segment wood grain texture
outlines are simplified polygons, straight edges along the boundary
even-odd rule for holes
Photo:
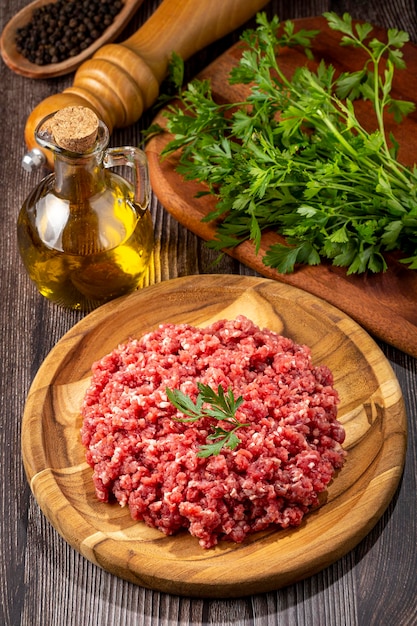
[[[236,626],[412,626],[417,612],[415,574],[417,566],[417,501],[415,496],[417,476],[417,359],[381,341],[380,346],[399,380],[408,414],[408,448],[403,476],[393,499],[376,525],[356,547],[333,564],[310,577],[276,591],[241,598],[207,599],[158,592],[124,580],[95,565],[70,546],[47,520],[30,491],[22,464],[21,444],[22,416],[29,387],[39,367],[54,346],[84,315],[53,306],[38,294],[26,275],[18,255],[15,231],[17,212],[29,192],[46,172],[30,175],[22,171],[20,163],[24,150],[23,130],[28,113],[37,102],[71,85],[72,76],[32,81],[14,73],[0,60],[0,83],[1,109],[7,123],[0,124],[2,244],[0,318],[2,331],[0,345],[0,397],[2,408],[0,428],[0,583],[0,624],[6,626]],[[155,262],[149,277],[151,284],[181,276],[211,272],[241,275],[256,275],[255,271],[225,254],[218,265],[213,265],[216,255],[203,244],[202,240],[180,224],[153,195],[151,208],[155,233]],[[350,11],[354,17],[370,20],[383,26],[405,28],[417,43],[417,14],[414,0],[370,0],[366,2],[331,0],[272,0],[264,7],[269,17],[277,13],[282,19],[315,16],[326,10]],[[185,65],[189,79],[236,42],[239,30],[194,55]],[[142,140],[141,132],[152,122],[149,110],[135,125],[113,131],[113,145],[139,145]],[[160,4],[162,0],[145,0],[123,35],[124,39],[136,32]],[[0,29],[26,4],[26,0],[4,0],[0,6]]]
[[[369,335],[352,320],[329,304],[301,290],[263,278],[208,275],[186,277],[154,285],[104,306],[82,320],[61,339],[43,362],[31,387],[24,412],[22,446],[24,464],[31,488],[43,512],[62,536],[87,559],[122,578],[149,588],[182,595],[205,597],[233,597],[274,590],[316,573],[348,552],[368,533],[381,516],[392,498],[402,474],[406,447],[407,425],[401,389],[390,365]],[[327,364],[332,370],[341,399],[339,418],[346,428],[347,462],[330,486],[320,508],[310,513],[297,530],[271,531],[255,534],[240,545],[223,542],[207,552],[199,547],[198,540],[185,533],[169,537],[132,520],[128,511],[116,505],[99,503],[95,497],[91,469],[84,460],[84,450],[80,442],[80,406],[88,383],[92,363],[130,337],[139,337],[165,322],[207,325],[218,319],[233,319],[242,312],[259,325],[291,337],[297,342],[311,346],[314,364]]]
[[[267,277],[302,288],[326,300],[346,312],[375,336],[413,356],[417,356],[417,272],[406,268],[394,253],[387,256],[388,268],[386,273],[348,276],[345,269],[325,264],[301,267],[292,274],[280,274],[274,269],[264,265],[262,259],[269,246],[284,239],[269,231],[263,235],[258,255],[252,242],[245,242],[225,252]],[[189,229],[206,240],[215,239],[215,226],[211,223],[202,223],[202,218],[215,208],[216,199],[212,196],[195,197],[204,186],[184,179],[176,171],[178,154],[161,160],[161,152],[172,137],[167,132],[150,140],[146,149],[148,155],[152,187],[161,202],[173,216]],[[317,60],[323,58],[338,70],[353,70],[361,67],[361,56],[356,50],[354,55],[350,49],[339,46],[339,34],[329,29],[323,17],[296,20],[297,28],[318,29],[320,33],[313,48]],[[245,88],[228,84],[227,78],[232,67],[238,64],[242,45],[238,43],[207,67],[199,76],[211,81],[214,98],[220,101],[234,102],[245,96]],[[409,43],[403,51],[408,70],[397,75],[393,94],[397,97],[414,101],[417,90],[417,47]],[[415,138],[417,134],[417,113],[413,113],[400,127],[387,119],[387,131],[393,131],[401,146],[399,159],[410,166],[415,163]],[[282,55],[280,65],[289,77],[298,65],[306,63],[304,55],[294,50],[290,50]],[[360,106],[360,116],[366,128],[374,128],[373,113],[368,102]],[[154,120],[163,126],[167,122],[162,110]],[[383,29],[376,29],[375,35],[384,36]]]
[[[54,0],[35,0],[16,13],[3,29],[0,39],[0,52],[3,60],[10,69],[16,73],[32,79],[42,79],[60,76],[71,73],[105,44],[112,42],[118,37],[144,0],[124,0],[123,7],[112,23],[99,38],[79,54],[64,61],[41,66],[31,62],[17,51],[15,39],[17,30],[29,23],[35,10],[40,7],[50,3]]]

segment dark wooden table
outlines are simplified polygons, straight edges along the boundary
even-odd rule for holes
[[[1,379],[0,461],[1,491],[0,525],[1,549],[0,626],[94,626],[232,624],[239,626],[260,625],[339,626],[393,626],[417,624],[417,512],[416,489],[417,467],[417,361],[389,345],[380,344],[396,373],[403,391],[409,420],[409,443],[404,476],[394,499],[371,533],[350,553],[330,567],[311,578],[275,592],[232,600],[207,600],[173,596],[139,587],[119,579],[91,564],[72,549],[48,523],[31,494],[23,469],[20,445],[22,414],[28,389],[38,368],[54,344],[81,318],[83,314],[54,307],[39,295],[25,274],[17,249],[15,228],[18,211],[25,197],[47,171],[27,174],[21,167],[21,159],[25,151],[23,132],[27,117],[34,106],[48,95],[58,92],[71,83],[72,76],[35,82],[14,74],[1,61],[0,68],[1,143],[0,196],[2,228],[1,253]],[[154,196],[152,210],[156,239],[156,261],[148,281],[159,282],[179,276],[217,272],[253,275],[253,271],[229,258],[212,268],[214,256],[197,237],[176,223]],[[353,17],[368,20],[384,27],[396,27],[407,31],[417,44],[417,14],[414,0],[333,1],[315,0],[274,0],[265,7],[269,15],[276,13],[283,19],[318,15],[327,10],[349,11]],[[187,63],[187,75],[191,77],[237,40],[239,32],[235,33],[204,50]],[[136,125],[113,133],[112,145],[137,144],[141,142],[141,130],[149,125],[153,115],[147,113]],[[120,40],[135,32],[159,4],[158,0],[146,0]],[[24,0],[5,0],[0,7],[0,29],[23,4]]]

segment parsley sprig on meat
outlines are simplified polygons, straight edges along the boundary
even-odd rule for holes
[[[242,39],[247,44],[239,63],[230,74],[229,83],[250,85],[250,92],[246,100],[237,104],[218,104],[213,99],[209,81],[194,80],[180,94],[180,105],[171,105],[166,112],[168,130],[174,137],[165,148],[164,156],[181,149],[178,171],[187,179],[205,182],[217,200],[216,209],[206,217],[206,221],[218,220],[216,239],[207,245],[220,251],[250,239],[259,250],[262,232],[269,228],[285,237],[285,243],[276,243],[268,249],[262,261],[282,273],[292,272],[297,264],[318,264],[325,258],[335,265],[347,268],[347,273],[380,272],[386,269],[385,252],[392,250],[402,251],[404,265],[417,270],[417,169],[404,166],[397,161],[398,146],[393,136],[387,137],[384,125],[384,114],[389,111],[398,123],[415,108],[413,103],[394,99],[391,94],[394,70],[406,67],[401,50],[409,35],[395,29],[388,30],[386,43],[373,37],[370,24],[353,24],[349,13],[340,18],[334,13],[325,13],[330,27],[342,33],[341,45],[361,49],[368,57],[362,69],[336,76],[334,68],[321,61],[315,71],[302,65],[289,80],[280,69],[280,50],[285,46],[302,46],[310,57],[313,31],[295,31],[293,22],[280,23],[277,16],[270,21],[262,13],[257,16],[258,28],[244,32]],[[356,117],[354,101],[359,98],[370,100],[375,111],[376,130],[367,132]]]
[[[244,401],[241,395],[236,400],[231,389],[225,393],[221,385],[218,386],[217,392],[208,385],[201,383],[197,383],[199,393],[194,404],[192,399],[178,389],[172,389],[166,388],[167,397],[174,407],[188,417],[180,418],[174,418],[176,422],[193,423],[205,417],[213,418],[233,427],[229,429],[225,428],[221,425],[216,425],[212,433],[208,435],[207,439],[213,442],[200,446],[197,456],[203,458],[219,455],[223,447],[235,449],[241,441],[235,432],[240,428],[250,425],[239,421],[236,416],[236,411]]]

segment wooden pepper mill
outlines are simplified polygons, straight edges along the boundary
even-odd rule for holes
[[[268,0],[164,0],[155,12],[137,32],[123,43],[104,45],[88,60],[78,68],[72,85],[59,94],[52,95],[37,105],[28,118],[25,128],[25,140],[29,149],[38,148],[35,138],[35,130],[39,122],[47,115],[68,106],[84,106],[92,108],[112,133],[113,128],[129,126],[139,119],[142,114],[158,97],[160,84],[166,75],[173,51],[186,60],[198,51],[242,25],[266,4]],[[44,151],[49,166],[54,167],[51,155]]]

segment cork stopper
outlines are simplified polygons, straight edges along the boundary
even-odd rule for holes
[[[52,134],[57,145],[64,149],[78,153],[83,153],[89,150],[94,144],[96,140],[99,124],[98,116],[89,108],[81,106],[69,106],[60,110],[53,116],[49,122],[49,129]]]

